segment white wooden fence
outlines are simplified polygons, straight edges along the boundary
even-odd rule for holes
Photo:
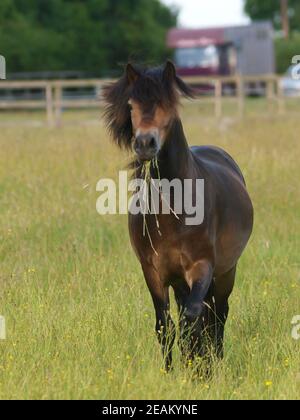
[[[45,93],[40,96],[44,99],[14,99],[13,95],[11,99],[0,99],[0,110],[19,110],[40,109],[46,111],[46,121],[49,126],[60,126],[62,123],[62,109],[74,109],[78,108],[85,109],[101,107],[101,97],[100,93],[103,85],[113,81],[112,79],[89,79],[87,80],[68,80],[46,81],[0,81],[0,90],[40,90]],[[214,102],[214,114],[216,118],[221,118],[224,110],[223,103],[225,97],[224,93],[228,88],[231,89],[231,94],[227,97],[236,102],[237,116],[242,117],[244,113],[246,93],[246,87],[253,85],[259,85],[264,87],[262,91],[267,100],[273,103],[276,102],[278,115],[285,113],[285,99],[282,90],[279,76],[271,74],[272,75],[254,76],[203,77],[197,76],[187,77],[183,80],[189,84],[196,87],[202,86],[206,92],[206,95],[201,95],[196,99],[199,103],[210,102]],[[88,98],[69,98],[64,95],[64,89],[77,89],[92,88],[95,93]]]

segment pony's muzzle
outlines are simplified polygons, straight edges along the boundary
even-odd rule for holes
[[[137,135],[134,142],[133,148],[139,159],[139,160],[144,161],[150,160],[156,156],[159,150],[159,141],[158,134],[154,132],[147,132],[149,133],[137,134]]]

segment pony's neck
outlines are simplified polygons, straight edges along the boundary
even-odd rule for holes
[[[181,120],[178,118],[174,120],[174,121],[169,131],[164,144],[159,154],[159,163],[160,173],[162,178],[171,179],[177,178],[182,179],[186,178],[188,174],[191,167],[190,163],[192,159],[191,151],[190,151],[184,132]]]

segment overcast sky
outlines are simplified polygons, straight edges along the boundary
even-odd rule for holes
[[[185,27],[201,27],[235,25],[248,23],[249,19],[243,14],[243,0],[162,0],[162,2],[169,5],[173,4],[180,7],[179,21],[179,25]]]

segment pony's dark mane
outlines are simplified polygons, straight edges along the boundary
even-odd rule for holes
[[[156,104],[165,109],[176,109],[179,102],[180,94],[186,97],[193,97],[192,89],[185,84],[172,70],[166,72],[166,67],[157,67],[152,69],[142,68],[136,68],[136,73],[139,75],[134,83],[130,82],[126,73],[117,81],[104,87],[104,98],[106,103],[104,116],[109,130],[114,141],[122,148],[130,148],[132,136],[132,128],[130,110],[128,103],[130,98],[136,101],[147,111],[151,111]]]

